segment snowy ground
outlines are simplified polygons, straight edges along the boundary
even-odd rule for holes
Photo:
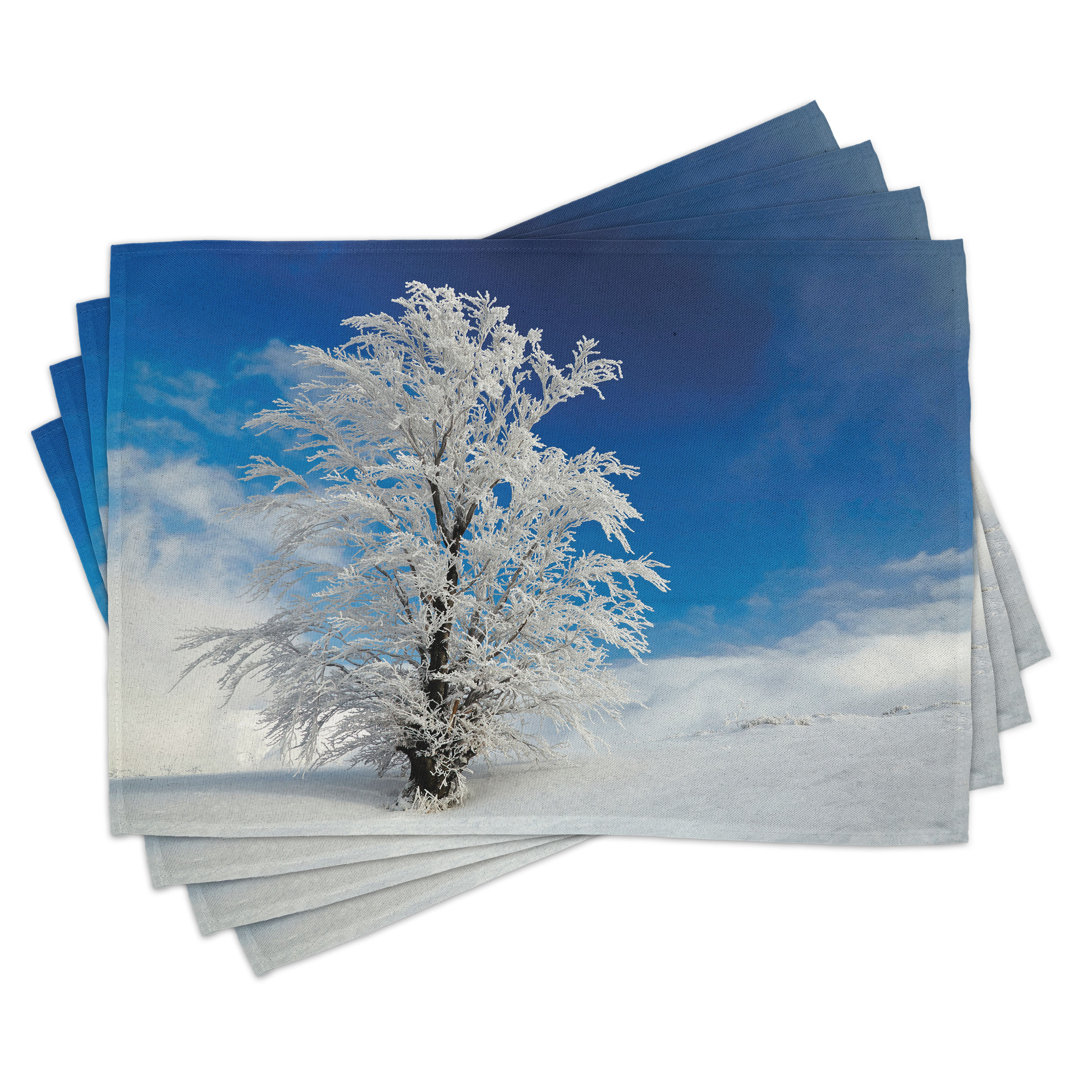
[[[112,781],[113,828],[118,833],[223,836],[329,834],[627,834],[743,840],[869,844],[940,843],[966,839],[970,730],[967,705],[949,703],[873,715],[835,714],[773,715],[769,724],[756,714],[726,718],[708,727],[667,734],[651,725],[645,734],[622,731],[607,752],[576,751],[559,761],[538,766],[507,763],[476,768],[466,805],[437,814],[388,811],[387,806],[401,786],[400,778],[378,778],[364,770],[328,771],[301,777],[279,772],[133,778]]]

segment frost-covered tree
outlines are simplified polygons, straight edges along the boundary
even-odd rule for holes
[[[621,376],[620,364],[600,357],[595,340],[580,339],[568,364],[559,367],[542,347],[539,329],[520,335],[488,294],[471,295],[411,282],[396,317],[380,313],[343,320],[355,335],[339,349],[296,346],[297,360],[312,376],[247,426],[285,431],[309,464],[303,475],[266,457],[253,457],[244,478],[274,480],[270,493],[252,496],[241,510],[271,515],[276,556],[257,571],[255,592],[279,600],[275,615],[247,630],[202,629],[182,644],[200,654],[187,670],[205,662],[223,667],[219,684],[231,696],[249,676],[263,680],[267,692],[262,717],[270,738],[305,768],[340,761],[409,769],[403,802],[434,809],[461,801],[468,762],[478,756],[546,755],[552,748],[533,730],[540,718],[592,740],[595,720],[616,719],[629,694],[607,665],[611,649],[640,658],[647,650],[648,608],[637,595],[638,579],[665,590],[658,561],[633,556],[626,533],[639,514],[609,477],[634,477],[638,470],[595,448],[573,456],[542,442],[533,429],[556,406]],[[579,548],[576,533],[594,522],[627,558]]]

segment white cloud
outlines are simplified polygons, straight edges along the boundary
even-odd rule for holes
[[[951,548],[935,554],[930,554],[924,551],[907,560],[892,560],[882,565],[884,570],[897,573],[912,574],[970,572],[972,565],[972,552],[970,548],[963,550]]]
[[[648,661],[644,666],[627,666],[624,676],[649,708],[641,714],[627,714],[627,725],[648,724],[661,735],[714,728],[733,710],[748,715],[839,713],[880,714],[899,705],[921,706],[970,698],[970,639],[967,631],[974,583],[969,553],[953,550],[872,568],[861,581],[830,579],[773,602],[761,589],[745,601],[753,618],[781,610],[791,617],[808,619],[808,625],[768,646],[734,647],[728,642],[739,627],[724,627],[711,607],[691,608],[683,619],[662,624],[664,644],[684,643],[688,654],[709,650],[713,655],[688,655]]]
[[[168,458],[157,463],[146,450],[128,446],[110,456],[110,470],[122,490],[125,544],[123,553],[127,578],[152,579],[163,585],[182,579],[192,587],[198,582],[213,582],[223,589],[245,577],[255,563],[269,555],[265,525],[246,516],[229,514],[229,510],[243,503],[248,493],[235,472],[223,466],[202,465],[194,456]]]
[[[694,642],[712,642],[722,630],[717,618],[717,611],[715,605],[695,605],[687,608],[682,618],[664,622],[664,632],[669,635],[676,635]]]
[[[155,463],[145,451],[129,447],[110,457],[110,466],[122,476],[123,520],[110,537],[110,594],[113,599],[110,677],[110,703],[123,702],[124,724],[111,726],[110,765],[128,774],[231,770],[251,767],[267,750],[256,726],[259,687],[251,687],[226,709],[213,672],[199,669],[175,686],[192,654],[176,650],[183,636],[199,626],[246,626],[270,614],[270,606],[244,596],[252,568],[269,554],[264,522],[221,512],[244,501],[243,484],[225,467],[203,465],[191,456]],[[114,633],[122,620],[123,634]]]
[[[887,596],[888,590],[877,587],[871,587],[850,581],[836,580],[823,585],[809,588],[792,602],[796,604],[828,604],[862,602],[866,603],[883,601]]]
[[[206,429],[217,434],[235,434],[246,419],[234,410],[217,410],[211,402],[220,387],[215,379],[201,371],[189,370],[173,375],[153,371],[149,364],[141,363],[136,366],[135,392],[150,405],[171,407],[185,413]]]
[[[127,425],[141,438],[150,437],[160,444],[181,447],[190,447],[200,441],[200,437],[193,431],[177,420],[163,416],[143,419],[127,419]]]
[[[859,575],[859,580],[835,577],[833,569],[795,570],[774,576],[741,601],[744,610],[725,612],[712,605],[689,606],[679,617],[661,620],[649,636],[655,649],[664,653],[683,652],[687,655],[727,653],[734,644],[786,632],[781,629],[829,622],[851,633],[913,632],[954,626],[968,617],[974,581],[969,552],[950,551],[869,567]],[[929,566],[940,571],[936,577],[933,573],[896,572],[898,566]],[[966,573],[942,576],[952,565],[964,567]],[[793,591],[794,584],[802,582],[804,587]]]
[[[927,629],[911,632],[852,633],[831,622],[822,622],[769,648],[745,648],[724,656],[667,658],[627,667],[621,674],[646,708],[627,710],[625,736],[605,731],[604,737],[613,744],[622,738],[660,738],[722,728],[727,718],[785,715],[880,715],[899,705],[919,707],[946,701],[963,701],[969,699],[969,638],[961,632]]]
[[[272,339],[261,349],[252,353],[237,353],[237,360],[239,364],[238,377],[266,376],[273,380],[281,389],[290,389],[302,381],[302,369],[298,367],[296,350],[279,339]]]
[[[940,579],[927,576],[921,577],[912,583],[915,590],[920,594],[936,600],[959,598],[970,598],[974,584],[974,575],[970,572],[952,578]]]
[[[948,597],[910,604],[843,610],[836,613],[835,622],[850,633],[865,635],[884,633],[901,633],[916,634],[929,630],[949,630],[968,618],[972,601],[973,579],[967,578],[966,592],[960,592]]]

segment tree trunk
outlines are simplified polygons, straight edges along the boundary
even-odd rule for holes
[[[448,711],[449,683],[445,677],[450,658],[453,627],[452,600],[461,579],[458,564],[461,541],[469,521],[455,518],[452,529],[448,525],[441,492],[432,484],[431,491],[438,530],[445,540],[450,558],[446,570],[446,594],[449,600],[437,595],[431,599],[430,605],[438,617],[438,624],[426,649],[424,690],[430,712],[443,724],[452,722],[457,706]],[[457,805],[464,799],[464,770],[474,754],[465,747],[452,748],[433,754],[423,738],[417,738],[413,745],[398,747],[408,758],[410,766],[409,781],[400,797],[406,802],[434,800],[435,808]]]
[[[409,761],[409,781],[401,796],[406,801],[425,796],[444,806],[452,806],[460,801],[464,794],[464,782],[463,773],[472,755],[460,754],[453,758],[433,755],[414,749],[405,749],[405,753]]]

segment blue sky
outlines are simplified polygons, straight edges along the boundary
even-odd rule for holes
[[[564,245],[525,243],[376,246],[365,253],[330,244],[316,252],[259,257],[259,249],[161,245],[153,255],[125,260],[126,358],[134,391],[126,396],[129,441],[153,457],[196,455],[202,464],[236,470],[252,454],[278,451],[238,426],[278,395],[289,344],[332,346],[347,340],[341,318],[388,310],[409,279],[496,295],[520,330],[542,327],[546,350],[563,362],[580,336],[598,338],[602,353],[623,363],[623,381],[555,409],[536,429],[541,438],[572,453],[596,445],[641,468],[640,476],[623,484],[642,515],[633,544],[669,565],[670,593],[647,597],[655,610],[654,653],[684,652],[697,631],[701,649],[774,640],[811,624],[835,601],[838,585],[889,601],[905,581],[945,580],[963,572],[963,555],[915,565],[919,553],[965,552],[970,544],[970,516],[959,497],[966,468],[966,359],[959,351],[945,246],[873,260],[806,254],[761,258],[734,244],[716,258],[680,245],[649,244],[650,255],[628,256],[616,245]],[[604,538],[581,533],[582,543],[594,547]]]

